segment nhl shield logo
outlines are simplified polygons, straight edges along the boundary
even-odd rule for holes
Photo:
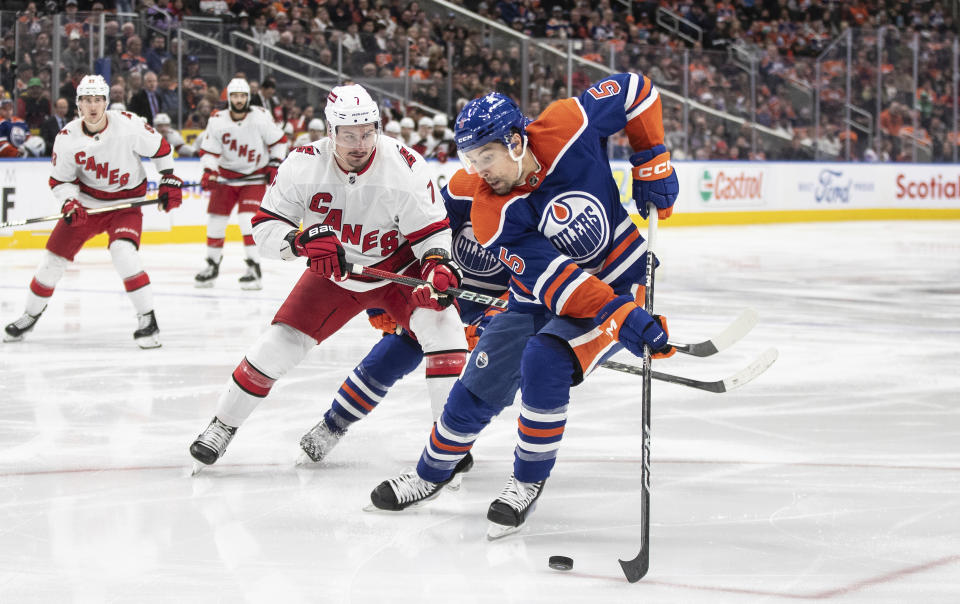
[[[488,354],[487,356],[486,352],[481,351],[477,356],[475,363],[478,368],[484,368],[488,365],[489,361]]]

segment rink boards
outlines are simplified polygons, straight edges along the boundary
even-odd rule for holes
[[[960,166],[948,164],[879,164],[791,162],[707,162],[679,161],[674,163],[680,180],[680,195],[674,216],[664,226],[706,225],[852,220],[960,219]],[[183,207],[168,215],[151,206],[144,209],[144,243],[185,243],[205,241],[207,194],[198,188],[202,170],[198,159],[177,159],[176,170],[185,183]],[[48,187],[49,167],[47,159],[0,160],[0,223],[54,214],[60,210]],[[54,223],[50,222],[0,230],[0,249],[42,248]],[[632,185],[629,162],[615,161],[610,163],[623,202],[630,202]],[[460,167],[457,161],[431,162],[441,186]],[[148,176],[148,197],[155,196],[158,176],[150,162],[144,163]],[[239,229],[232,224],[228,231],[228,240],[239,240]],[[90,245],[106,245],[106,236],[99,236]]]

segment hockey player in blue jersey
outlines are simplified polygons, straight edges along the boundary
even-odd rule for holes
[[[416,369],[423,357],[421,346],[406,330],[398,329],[395,321],[381,309],[368,311],[373,326],[384,331],[384,335],[354,369],[337,391],[331,406],[325,413],[323,419],[301,438],[300,445],[303,452],[298,465],[321,462],[345,434],[348,428],[374,410],[396,382]],[[453,199],[443,188],[441,192],[446,208],[453,237],[451,249],[452,258],[460,268],[463,276],[462,287],[496,297],[501,295],[506,291],[510,273],[494,256],[476,241],[470,216],[471,199]],[[501,309],[463,300],[457,300],[461,320],[466,326],[466,333],[471,349],[486,325]],[[461,470],[469,469],[473,459],[468,455],[460,463]],[[509,395],[512,401],[519,384],[515,383]]]
[[[665,146],[659,94],[649,79],[637,73],[621,73],[601,80],[579,96],[554,102],[532,123],[507,96],[493,93],[467,103],[455,122],[455,139],[464,167],[448,182],[447,196],[473,199],[471,218],[477,240],[511,271],[509,309],[490,320],[432,431],[415,471],[383,482],[370,494],[373,507],[396,511],[433,499],[454,476],[482,429],[509,403],[502,392],[518,379],[522,394],[513,475],[488,509],[489,539],[519,530],[532,510],[555,463],[566,420],[569,392],[600,362],[622,348],[640,356],[646,343],[661,357],[673,354],[662,319],[648,314],[641,306],[646,244],[627,212],[632,209],[645,217],[648,203],[656,206],[661,219],[669,217],[678,192],[678,181]],[[603,146],[605,138],[623,129],[633,150],[633,208],[623,207]]]

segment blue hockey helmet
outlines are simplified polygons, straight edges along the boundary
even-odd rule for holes
[[[468,151],[494,141],[500,141],[509,148],[513,129],[517,129],[523,137],[526,125],[529,121],[523,114],[515,102],[507,96],[500,93],[490,93],[466,104],[456,119],[454,134],[455,142],[459,151]]]

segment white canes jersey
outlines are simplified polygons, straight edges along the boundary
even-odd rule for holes
[[[347,262],[399,273],[431,249],[440,248],[449,252],[452,238],[445,207],[431,169],[420,155],[393,138],[380,134],[378,144],[367,166],[359,172],[346,172],[335,162],[333,140],[326,137],[308,146],[295,148],[281,165],[276,179],[264,197],[259,211],[252,220],[254,238],[264,257],[296,260],[284,238],[291,230],[323,223],[335,229],[344,248]],[[365,291],[384,285],[384,281],[354,276],[338,285],[353,291]]]
[[[287,141],[285,134],[274,122],[269,113],[260,106],[251,106],[249,112],[239,121],[232,120],[229,110],[220,110],[211,115],[204,133],[201,149],[204,153],[201,159],[204,168],[220,172],[220,183],[237,186],[252,184],[264,184],[266,180],[261,170],[266,167],[271,158],[282,160],[286,153]]]
[[[87,208],[99,208],[144,198],[147,187],[146,173],[142,164],[142,157],[151,157],[158,171],[173,169],[172,149],[160,133],[137,116],[126,112],[107,110],[106,114],[107,126],[98,133],[91,135],[84,130],[81,119],[73,119],[56,136],[51,158],[52,168],[49,184],[57,201],[61,204],[71,198],[76,198]]]

